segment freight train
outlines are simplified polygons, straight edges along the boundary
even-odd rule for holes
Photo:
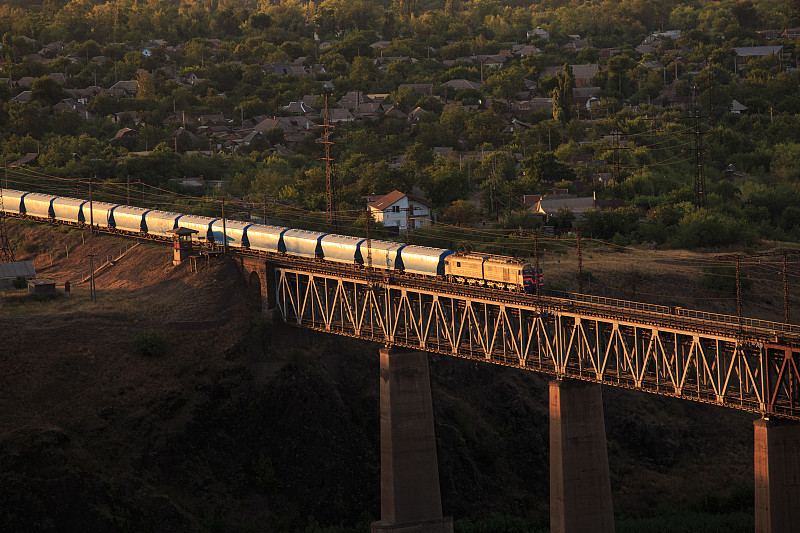
[[[270,254],[281,254],[313,260],[328,261],[363,267],[367,261],[367,240],[363,238],[232,220],[177,213],[124,205],[7,189],[0,189],[3,211],[9,216],[84,227],[91,225],[104,231],[159,240],[172,240],[171,230],[182,227],[198,231],[191,238],[203,246],[218,247],[225,246]],[[397,272],[411,276],[437,277],[452,282],[530,293],[536,292],[536,283],[541,284],[541,273],[537,279],[532,265],[520,259],[481,253],[457,253],[444,249],[402,244],[389,241],[371,240],[369,253],[373,268]]]

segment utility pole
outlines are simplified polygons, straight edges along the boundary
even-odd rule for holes
[[[15,260],[13,252],[7,233],[7,228],[5,222],[6,215],[5,215],[3,199],[3,191],[0,189],[0,262],[14,262]]]
[[[703,169],[702,153],[703,149],[702,144],[702,136],[700,118],[701,118],[700,107],[697,101],[695,91],[693,106],[694,132],[695,136],[694,157],[694,184],[696,204],[699,207],[707,207],[707,199]]]
[[[94,303],[96,303],[96,295],[95,280],[94,276],[95,272],[94,267],[94,258],[97,254],[91,253],[89,254],[90,262],[90,300]]]
[[[613,146],[613,176],[612,180],[614,184],[619,184],[621,180],[620,163],[620,153],[619,132],[617,127],[617,131],[612,132]]]
[[[716,256],[715,259],[719,261],[735,261],[736,268],[737,314],[741,325],[743,296],[742,298],[741,280],[742,276],[740,267],[741,257],[748,259],[753,258],[781,256],[782,266],[783,302],[785,323],[789,323],[790,319],[789,298],[788,263],[788,255],[795,257],[800,256],[800,250],[778,250],[748,254],[731,254]]]
[[[127,177],[127,204],[130,205],[131,205],[130,193],[130,174],[128,174]]]
[[[267,197],[266,192],[263,197],[263,224],[267,226]]]
[[[782,272],[784,295],[784,307],[785,323],[790,323],[789,299],[788,296],[789,287],[788,282],[787,253],[786,251],[782,251]]]
[[[221,199],[222,203],[221,211],[223,226],[223,254],[227,255],[227,245],[226,230],[225,205],[225,196],[223,195]]]
[[[372,214],[368,204],[367,203],[365,216],[366,238],[367,255],[366,260],[368,282],[371,287],[372,283],[372,266],[373,264],[372,259],[371,240],[370,229],[372,217]]]
[[[325,161],[326,183],[326,193],[327,207],[326,220],[329,227],[333,227],[335,223],[335,214],[334,175],[332,163],[331,148],[333,143],[330,139],[334,126],[330,124],[329,119],[328,94],[325,97],[325,107],[322,139],[320,141],[324,146],[325,154],[322,160]]]
[[[737,308],[737,312],[738,324],[741,331],[742,325],[742,303],[741,282],[740,265],[741,255],[737,254],[735,257],[736,265],[736,290]]]
[[[577,240],[577,251],[578,269],[579,289],[579,293],[583,294],[583,288],[582,265],[581,240],[581,234],[580,229],[576,230]]]
[[[414,206],[410,206],[408,207],[400,208],[400,210],[405,212],[406,241],[406,245],[410,244],[410,226],[411,218],[413,211],[421,208]]]
[[[89,194],[90,216],[90,234],[94,234],[93,216],[93,212],[92,189],[92,174],[89,177]]]
[[[534,266],[534,281],[536,289],[536,296],[539,297],[541,296],[540,292],[539,279],[539,236],[538,231],[534,231],[534,257],[535,261]]]

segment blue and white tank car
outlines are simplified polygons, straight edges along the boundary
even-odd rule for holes
[[[535,292],[535,279],[533,266],[520,259],[479,253],[457,254],[449,250],[372,239],[368,252],[366,239],[362,238],[232,220],[169,212],[96,201],[91,203],[86,200],[0,188],[3,210],[6,215],[63,224],[82,226],[92,224],[103,231],[163,240],[171,239],[170,230],[180,227],[198,230],[193,238],[196,242],[218,246],[223,245],[271,254],[280,254],[312,260],[320,260],[357,266],[365,265],[370,255],[372,267],[414,276],[435,277],[453,282],[531,293]]]

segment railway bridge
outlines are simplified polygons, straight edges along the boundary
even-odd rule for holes
[[[800,419],[800,326],[575,294],[548,292],[540,296],[455,284],[351,266],[284,257],[268,257],[239,254],[237,260],[250,287],[261,295],[265,311],[285,324],[384,344],[380,352],[381,464],[381,520],[373,524],[372,531],[452,532],[452,520],[442,515],[426,351],[548,374],[551,378],[549,389],[550,439],[551,532],[614,531],[614,526],[601,391],[601,385],[620,387],[747,411],[760,415],[754,423],[755,455],[755,517],[757,533],[791,532],[800,529]]]

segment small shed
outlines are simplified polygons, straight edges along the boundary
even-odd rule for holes
[[[33,279],[28,281],[28,289],[29,293],[39,296],[51,296],[56,294],[55,285],[55,281],[48,279]]]
[[[18,278],[22,278],[26,280],[36,279],[36,273],[32,261],[18,261],[20,262],[0,263],[0,290],[9,290],[14,288],[14,283]]]
[[[174,251],[173,258],[173,266],[179,265],[192,254],[192,235],[199,233],[199,230],[191,229],[184,227],[179,227],[167,231],[166,233],[172,235],[174,244],[173,247]]]

